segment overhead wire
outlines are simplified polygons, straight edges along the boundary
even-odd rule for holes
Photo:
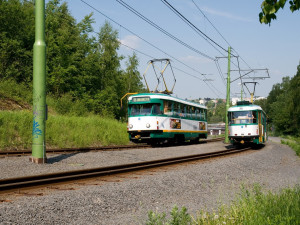
[[[221,69],[219,64],[218,59],[215,61],[216,67],[217,69],[221,79],[222,80],[225,87],[226,87],[225,77],[224,77]]]
[[[190,21],[184,16],[174,7],[166,0],[160,0],[170,9],[189,26],[195,31],[204,39],[215,49],[222,55],[224,56],[224,54],[218,49],[212,44],[214,44],[223,50],[228,53],[228,50],[227,50],[219,44],[212,39],[197,27]],[[214,59],[218,71],[220,75],[222,81],[226,88],[226,86],[225,81],[221,71],[220,72],[220,67],[216,58],[215,61]],[[236,56],[231,53],[232,56],[235,57],[237,57]],[[237,66],[234,62],[230,61],[236,66]]]
[[[103,13],[99,10],[89,4],[83,0],[80,1],[82,2],[97,12],[104,16],[104,17],[108,19],[119,26],[123,29],[134,35],[143,41],[148,44],[152,47],[156,49],[180,63],[185,66],[198,73],[201,75],[205,75],[205,74],[191,67],[185,63],[181,61],[169,54],[164,51],[160,48],[159,48],[153,44],[143,38],[139,35],[134,32],[123,26],[119,23],[114,20]]]
[[[119,26],[123,28],[123,29],[136,36],[151,46],[165,54],[172,58],[178,62],[182,64],[196,72],[204,76],[205,76],[205,74],[198,71],[184,63],[176,58],[165,52],[148,41],[138,35],[114,20],[106,15],[102,12],[83,0],[80,1],[85,4],[94,10],[99,13],[103,16]],[[186,71],[185,73],[195,78],[203,81],[208,87],[216,96],[221,97],[211,88],[213,88],[218,91],[214,86],[210,87],[208,82],[196,76],[189,74]],[[149,57],[150,56],[144,53],[140,53],[146,55]],[[179,70],[181,69],[175,68]],[[212,60],[214,60],[213,57]]]
[[[245,93],[245,91],[243,85],[242,77],[240,76],[242,76],[241,73],[239,61],[239,57],[237,57],[237,59],[239,71],[240,78],[241,82],[241,86],[244,93]]]
[[[141,54],[150,58],[151,59],[156,58],[154,57],[149,55],[141,51],[127,45],[120,42],[120,44],[128,48]],[[191,74],[183,70],[176,67],[172,66],[173,68],[190,76],[200,80],[203,81],[203,79],[202,79],[197,76]]]
[[[184,16],[174,7],[166,0],[160,0],[170,9],[179,17],[189,26],[194,30],[205,40],[214,48],[221,54],[224,54],[218,50],[213,44],[220,48],[226,52],[229,52],[226,49],[216,42],[202,31],[197,27],[189,20]]]
[[[214,90],[209,87],[209,84],[205,80],[200,78],[197,76],[191,74],[185,71],[174,66],[171,66],[175,69],[187,75],[202,81],[206,83],[207,85],[211,90],[213,93],[214,91],[214,94],[220,98],[220,97]],[[145,53],[135,49],[127,45],[120,42],[120,44],[132,50],[144,55],[145,57],[146,55],[148,57],[152,59],[155,58]],[[222,94],[224,93],[218,92]]]
[[[171,34],[169,32],[162,28],[158,25],[140,13],[123,1],[121,0],[115,0],[119,3],[133,13],[146,22],[169,37],[182,45],[199,54],[204,57],[209,59],[213,61],[215,60],[214,58],[200,51],[189,45],[183,41]]]
[[[228,45],[228,46],[232,46],[231,45],[219,31],[208,18],[198,6],[194,1],[195,0],[191,0],[199,11],[201,12],[204,17],[211,25],[218,33]]]
[[[212,89],[210,88],[212,87],[209,87],[209,83],[203,79],[202,79],[197,76],[191,74],[185,71],[174,66],[171,66],[175,69],[187,75],[202,81],[206,83],[206,84],[211,90],[216,96],[221,97]],[[132,50],[144,55],[145,56],[149,57],[149,58],[153,59],[154,57],[147,54],[131,47],[127,45],[120,42],[120,44]],[[218,92],[222,94],[224,93]]]
[[[202,81],[206,83],[206,84],[216,96],[220,98],[220,97],[209,85],[206,80],[202,79],[197,76],[191,74],[185,71],[174,66],[171,66],[175,69],[187,75]],[[156,58],[154,57],[149,55],[141,51],[127,45],[119,41],[119,44],[124,46],[132,50],[133,51],[138,52],[138,53],[148,57],[151,59]],[[216,89],[217,91],[223,95],[223,93],[222,93]],[[99,35],[99,33],[95,32],[94,33]],[[214,85],[213,88],[215,88]]]
[[[160,31],[174,40],[188,48],[205,57],[212,60],[213,61],[215,61],[215,59],[203,53],[187,44],[174,36],[165,30],[143,15],[134,9],[122,0],[116,0],[116,1],[142,19],[146,22]],[[218,92],[220,91],[215,87],[215,86],[210,83],[208,83],[204,80],[203,80],[211,90],[210,86]],[[217,95],[218,97],[220,96],[218,95]],[[216,95],[215,91],[214,92]]]
[[[205,14],[195,2],[194,0],[191,0],[204,17],[211,25],[222,38],[229,46],[232,46],[221,33],[208,18]],[[247,65],[250,70],[251,70],[251,68],[247,63],[239,54],[233,47],[232,49],[236,54],[237,56],[234,57],[240,57],[243,62]],[[236,64],[232,62],[239,70],[240,72],[240,67],[239,62],[237,66]],[[240,75],[241,77],[241,74]]]

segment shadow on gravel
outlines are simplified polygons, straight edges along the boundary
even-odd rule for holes
[[[233,149],[233,148],[237,149],[241,149],[250,147],[254,150],[259,150],[264,148],[266,146],[263,144],[259,144],[247,143],[245,144],[239,144],[233,145],[231,144],[224,147],[227,149]]]
[[[72,153],[70,154],[65,154],[56,156],[49,158],[47,158],[47,164],[52,164],[63,160],[73,156],[79,153]]]

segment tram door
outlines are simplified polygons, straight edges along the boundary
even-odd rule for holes
[[[262,124],[261,115],[261,111],[258,111],[258,118],[259,132],[259,141],[261,144],[262,140],[262,132],[263,134],[262,129]]]

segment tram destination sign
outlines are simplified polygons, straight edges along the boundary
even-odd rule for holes
[[[150,101],[150,97],[133,97],[132,100],[132,102],[141,102]]]

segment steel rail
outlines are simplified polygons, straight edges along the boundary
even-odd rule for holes
[[[108,146],[94,147],[90,147],[72,148],[52,149],[48,149],[47,148],[46,153],[53,153],[57,154],[61,153],[80,152],[99,151],[112,151],[117,150],[128,149],[143,148],[152,147],[149,145],[123,145],[119,146]],[[16,155],[20,156],[25,155],[31,155],[33,151],[29,150],[16,150],[14,151],[0,151],[0,156],[6,156],[4,155],[11,156]]]
[[[38,186],[48,184],[59,183],[68,181],[73,180],[84,179],[94,177],[109,175],[146,169],[164,166],[197,160],[210,158],[232,154],[252,149],[249,147],[245,148],[237,149],[234,148],[220,151],[191,155],[172,158],[168,158],[150,161],[140,162],[129,164],[120,165],[104,167],[70,171],[58,173],[54,173],[39,175],[23,177],[4,179],[0,180],[0,192],[15,189],[21,189],[21,188]]]
[[[81,152],[100,151],[114,151],[127,149],[146,148],[150,148],[153,146],[149,145],[142,144],[138,144],[136,145],[129,145],[111,146],[91,147],[73,148],[53,149],[46,149],[46,153],[59,154],[68,153]],[[33,151],[29,150],[0,151],[0,157],[11,156],[24,156],[31,155]],[[210,139],[202,140],[198,143],[214,142],[224,140],[224,138],[214,138],[216,139]]]

